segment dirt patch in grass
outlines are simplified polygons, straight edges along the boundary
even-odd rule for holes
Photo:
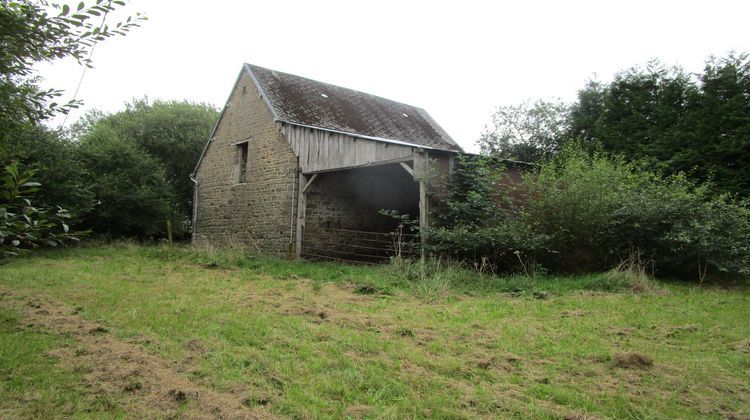
[[[67,347],[51,351],[50,355],[59,358],[62,364],[82,372],[93,393],[116,398],[121,402],[124,410],[134,417],[143,418],[171,418],[178,416],[185,418],[270,418],[267,412],[246,407],[241,396],[219,392],[193,383],[175,370],[176,366],[149,353],[139,345],[118,340],[103,326],[75,315],[78,311],[56,302],[48,302],[7,291],[1,291],[5,295],[13,298],[0,300],[0,306],[18,311],[27,327],[72,337],[77,341],[75,348]],[[187,343],[188,347],[199,347],[197,341]]]
[[[344,328],[351,328],[356,330],[390,334],[398,328],[388,314],[379,314],[375,313],[363,314],[349,307],[365,307],[386,295],[375,296],[355,293],[356,285],[349,283],[336,284],[332,283],[317,284],[307,279],[294,280],[295,288],[288,290],[281,290],[277,288],[264,288],[251,284],[244,288],[235,292],[235,296],[231,298],[240,305],[245,306],[264,307],[275,313],[286,315],[306,318],[309,322],[317,324],[332,324]],[[425,336],[422,341],[429,341],[431,337]]]
[[[744,340],[737,343],[736,343],[732,346],[732,350],[739,352],[746,353],[750,353],[750,340]]]
[[[608,329],[609,334],[622,337],[631,335],[632,334],[636,331],[634,328],[628,327],[624,327],[618,328],[612,327]]]
[[[349,418],[359,419],[364,418],[372,412],[372,408],[368,406],[364,405],[353,405],[348,407],[345,411],[345,416]]]
[[[700,330],[700,325],[685,325],[683,326],[677,326],[673,328],[666,335],[671,338],[677,337],[691,333],[696,332]]]
[[[645,369],[650,368],[654,365],[654,361],[651,357],[641,354],[633,352],[628,353],[616,354],[613,357],[613,361],[615,366],[626,369]]]
[[[589,316],[590,312],[585,310],[579,309],[572,309],[570,310],[564,310],[560,312],[560,318],[571,318]]]
[[[201,355],[205,353],[206,351],[203,341],[200,339],[197,338],[189,340],[185,343],[185,348],[189,350],[190,352],[195,353]]]

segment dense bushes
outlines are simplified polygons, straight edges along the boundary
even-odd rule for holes
[[[150,101],[145,98],[134,100],[126,106],[125,110],[109,115],[90,114],[88,121],[78,126],[76,136],[82,139],[96,135],[96,130],[106,129],[112,138],[131,147],[135,147],[160,162],[169,185],[174,192],[173,197],[174,214],[188,224],[192,212],[193,184],[189,177],[195,166],[201,151],[218,118],[218,112],[213,106],[201,103],[193,103],[185,101],[166,101],[158,100]],[[185,226],[186,231],[190,226]]]
[[[448,198],[436,200],[438,204],[433,212],[435,225],[430,231],[430,250],[439,255],[462,261],[472,261],[478,265],[488,264],[501,271],[513,271],[528,270],[530,259],[546,246],[548,238],[536,229],[524,216],[525,212],[521,205],[525,194],[519,186],[505,181],[502,175],[504,169],[501,161],[485,156],[459,155],[455,170],[448,184]]]
[[[678,273],[697,273],[708,264],[722,271],[741,273],[750,273],[750,213],[746,203],[741,203],[726,194],[717,196],[707,183],[699,185],[680,175],[663,180],[652,176],[644,182],[629,189],[623,201],[613,214],[614,227],[612,240],[620,241],[631,249],[637,249],[654,260],[655,266],[663,271]]]
[[[149,101],[141,99],[128,104],[124,111],[112,114],[92,111],[66,131],[54,130],[38,125],[16,132],[11,147],[0,147],[0,163],[18,162],[19,167],[35,171],[35,180],[42,184],[35,196],[35,205],[67,208],[71,217],[69,223],[73,229],[92,229],[94,234],[115,238],[126,237],[144,239],[155,239],[167,237],[167,220],[171,222],[175,239],[179,240],[189,238],[192,203],[192,183],[189,176],[218,115],[212,106],[181,101]]]
[[[495,176],[487,176],[497,163],[488,157],[461,158],[461,170],[451,182],[449,199],[437,208],[437,223],[430,232],[435,253],[511,271],[540,267],[559,272],[578,272],[608,269],[635,255],[650,263],[652,270],[665,275],[701,275],[708,269],[742,273],[750,272],[750,232],[748,206],[750,186],[750,166],[741,164],[750,156],[750,55],[730,53],[725,58],[708,58],[702,74],[691,74],[678,67],[668,67],[656,61],[618,73],[610,83],[589,82],[572,105],[541,101],[498,108],[489,127],[478,142],[483,152],[492,156],[539,162],[539,167],[529,172],[513,191]]]
[[[166,231],[166,221],[173,217],[174,190],[169,183],[162,163],[132,143],[121,141],[108,127],[97,127],[81,142],[78,152],[87,171],[95,176],[91,188],[94,199],[91,209],[82,215],[82,221],[84,225],[92,228],[94,232],[112,237],[126,237],[147,238],[163,236]]]
[[[80,157],[84,167],[92,177],[94,204],[88,212],[81,214],[85,226],[91,226],[95,232],[114,237],[160,238],[167,237],[167,219],[173,228],[174,237],[179,240],[189,237],[192,208],[193,185],[189,177],[218,116],[217,111],[210,105],[180,101],[149,101],[145,99],[136,99],[121,112],[105,115],[96,112],[90,113],[72,128],[73,136],[78,141]]]
[[[521,182],[513,186],[501,186],[494,177],[465,175],[465,172],[485,173],[492,164],[489,159],[461,158],[459,175],[450,184],[448,199],[436,211],[448,216],[437,216],[437,227],[430,232],[433,252],[462,260],[487,261],[503,271],[526,270],[536,265],[556,272],[582,272],[610,269],[634,253],[641,254],[658,274],[674,274],[697,273],[708,265],[715,269],[738,273],[750,273],[750,213],[745,205],[728,195],[715,195],[708,184],[698,184],[679,175],[664,178],[634,164],[598,153],[590,155],[571,145],[556,158],[528,171]],[[485,200],[493,205],[482,211],[481,217],[457,217],[453,207],[467,205],[466,195],[485,193],[489,190],[500,191],[506,200]]]
[[[40,183],[39,191],[35,193],[35,204],[40,205],[58,206],[68,209],[73,217],[71,224],[76,226],[76,217],[90,211],[93,204],[92,185],[92,178],[87,172],[82,164],[78,150],[78,144],[63,137],[59,131],[54,131],[42,125],[38,125],[15,133],[12,145],[6,153],[0,153],[0,163],[6,164],[17,162],[20,167],[34,172],[34,180]]]

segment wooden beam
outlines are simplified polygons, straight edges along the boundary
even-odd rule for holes
[[[419,220],[420,231],[421,253],[424,258],[424,252],[428,239],[428,229],[429,231],[428,220],[429,206],[428,200],[427,187],[424,179],[419,179]]]
[[[303,190],[301,191],[305,194],[307,190],[318,176],[318,174],[317,173],[312,175],[304,186]]]
[[[413,161],[413,155],[409,155],[403,157],[379,161],[356,165],[335,166],[329,168],[311,171],[305,171],[304,173],[309,175],[311,174],[333,172],[352,169],[358,169],[370,167],[380,166],[404,162]]]
[[[299,185],[297,201],[297,210],[296,233],[295,255],[298,260],[301,256],[302,248],[302,243],[304,232],[304,228],[306,205],[306,196],[305,191],[307,183],[307,176],[300,172],[298,181]]]
[[[422,150],[417,150],[414,156],[414,167],[415,171],[418,175],[419,189],[419,218],[421,250],[422,259],[425,255],[425,249],[428,242],[429,228],[429,204],[428,187],[427,183],[431,175],[429,171],[429,155]]]
[[[413,170],[408,164],[404,162],[400,162],[400,164],[404,169],[407,173],[413,177],[415,177],[414,171]]]

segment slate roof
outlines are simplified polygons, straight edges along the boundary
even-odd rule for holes
[[[456,143],[423,109],[365,93],[249,64],[246,64],[278,121],[322,129],[347,133],[376,139],[398,141],[434,149],[453,151],[463,151]]]

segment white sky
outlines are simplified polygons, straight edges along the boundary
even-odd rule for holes
[[[124,108],[124,103],[139,97],[207,102],[222,107],[241,67],[246,62],[366,92],[425,108],[457,142],[470,151],[478,150],[474,144],[496,106],[515,104],[537,98],[572,100],[588,78],[610,81],[614,73],[657,57],[667,64],[677,64],[698,73],[709,55],[725,56],[729,50],[750,51],[750,1],[489,1],[300,1],[278,0],[254,1],[132,0],[123,12],[144,12],[150,19],[125,37],[108,40],[97,47],[93,57],[95,68],[88,70],[79,95],[86,105],[68,118],[68,125],[90,107],[114,112]],[[65,61],[38,67],[48,86],[66,90],[71,97],[82,69]],[[114,24],[119,16],[109,16],[107,23]]]

